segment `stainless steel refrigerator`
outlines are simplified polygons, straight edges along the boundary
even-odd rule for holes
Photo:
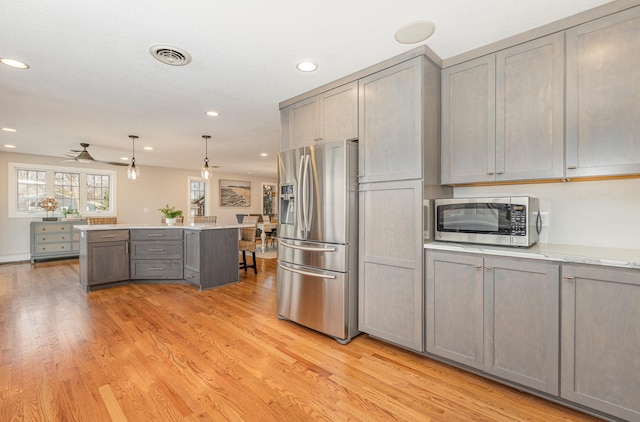
[[[340,141],[289,150],[279,153],[279,208],[278,231],[277,310],[278,318],[290,320],[333,337],[342,344],[346,344],[359,333],[357,321],[358,250],[357,141]]]

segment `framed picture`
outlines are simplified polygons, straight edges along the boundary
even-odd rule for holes
[[[220,179],[220,206],[233,207],[249,207],[251,204],[251,181],[240,181]]]

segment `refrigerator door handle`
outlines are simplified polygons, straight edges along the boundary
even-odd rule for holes
[[[308,247],[293,245],[282,241],[280,242],[283,247],[287,247],[293,249],[312,252],[334,252],[337,250],[335,247],[331,248],[320,248]]]
[[[304,159],[304,166],[303,175],[304,179],[303,190],[303,204],[304,224],[303,229],[305,232],[309,231],[310,226],[308,213],[309,211],[310,186],[309,179],[309,162],[310,156],[305,154]],[[306,239],[306,233],[305,236]]]
[[[295,213],[296,211],[297,226],[299,230],[303,231],[304,229],[303,223],[302,206],[303,194],[302,196],[304,182],[303,178],[304,160],[305,156],[302,156],[298,170],[296,202]]]
[[[302,270],[291,268],[281,265],[279,267],[284,270],[303,275],[317,278],[330,279],[336,279],[336,276],[332,275],[319,274]]]
[[[311,232],[311,227],[313,215],[314,205],[314,188],[315,182],[313,172],[313,166],[309,166],[310,156],[311,155],[307,155],[306,174],[307,179],[307,183],[308,193],[307,191],[308,198],[307,202],[308,206],[307,212],[305,213],[306,227],[307,232]]]

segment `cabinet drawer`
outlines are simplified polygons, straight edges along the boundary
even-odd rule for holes
[[[36,246],[43,243],[62,242],[70,242],[72,237],[71,233],[36,233],[35,237]]]
[[[131,279],[183,279],[183,260],[132,260],[130,269],[131,271]]]
[[[200,272],[191,270],[187,268],[184,268],[184,280],[185,280],[190,283],[199,286],[200,284]]]
[[[87,241],[90,243],[100,242],[121,241],[125,241],[129,239],[129,230],[123,229],[125,230],[91,230],[87,231]]]
[[[132,259],[182,259],[183,255],[183,241],[131,241],[132,253]]]
[[[131,230],[131,240],[182,240],[183,236],[183,229],[137,229],[135,230]]]
[[[46,233],[67,232],[72,232],[72,226],[68,224],[61,223],[59,224],[40,224],[36,225],[35,230],[36,233]]]
[[[71,251],[71,243],[52,243],[48,244],[39,244],[35,245],[35,249],[34,252],[38,254],[44,253],[61,252],[66,252]]]

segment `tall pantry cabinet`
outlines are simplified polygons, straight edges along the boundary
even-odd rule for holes
[[[443,194],[447,189],[438,186],[439,158],[439,67],[421,55],[370,75],[359,80],[359,313],[359,330],[416,351],[424,351],[423,233],[425,212],[423,204],[425,192]]]

